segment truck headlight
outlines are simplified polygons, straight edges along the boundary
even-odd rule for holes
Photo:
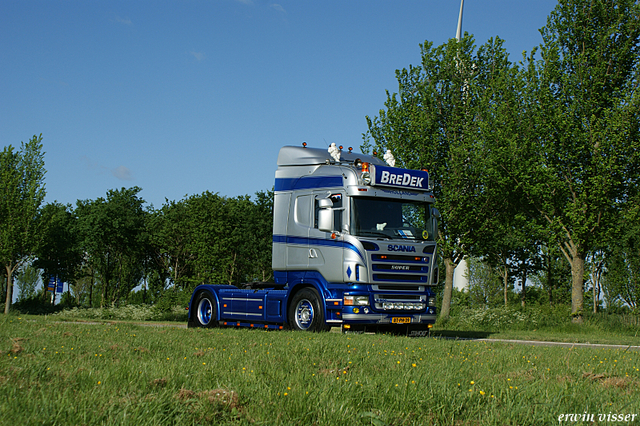
[[[347,306],[364,306],[369,305],[369,297],[367,296],[361,296],[345,295],[344,298],[344,305]]]
[[[363,172],[361,176],[362,181],[367,185],[369,185],[371,182],[371,177],[369,173],[367,172]]]

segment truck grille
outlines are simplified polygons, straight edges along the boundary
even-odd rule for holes
[[[424,292],[426,287],[419,285],[397,284],[374,284],[371,288],[375,291],[399,291],[420,292]]]
[[[429,279],[429,257],[388,254],[376,254],[371,255],[372,280],[374,283],[385,282],[389,282],[422,284],[427,284]]]

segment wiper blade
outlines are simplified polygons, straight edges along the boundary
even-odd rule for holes
[[[368,231],[364,231],[359,234],[362,236],[369,236],[380,237],[386,239],[392,239],[392,237],[386,234],[380,232]]]

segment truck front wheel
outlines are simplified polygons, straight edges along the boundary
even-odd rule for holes
[[[214,298],[209,294],[205,292],[200,292],[197,297],[194,304],[195,308],[195,312],[192,314],[194,322],[197,327],[207,328],[211,328],[217,325],[216,307]]]
[[[311,288],[304,288],[294,295],[289,306],[288,313],[288,320],[290,328],[294,330],[311,331],[315,332],[326,331],[330,328],[325,324],[323,311],[320,297],[315,289]]]

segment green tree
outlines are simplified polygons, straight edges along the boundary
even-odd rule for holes
[[[473,242],[483,237],[485,217],[496,209],[487,201],[485,145],[480,135],[483,117],[481,108],[485,97],[485,92],[498,78],[512,67],[500,39],[491,39],[477,51],[472,37],[465,35],[460,42],[453,39],[435,49],[429,41],[421,45],[421,66],[396,71],[400,93],[391,95],[387,91],[386,111],[381,109],[379,117],[367,118],[368,130],[364,137],[363,151],[369,150],[371,137],[379,150],[391,149],[398,160],[398,164],[410,168],[425,168],[429,170],[436,198],[436,205],[441,214],[438,238],[439,252],[445,264],[445,284],[442,302],[441,316],[445,318],[449,315],[455,268],[464,257],[470,255]]]
[[[484,308],[489,308],[497,306],[500,302],[502,297],[502,291],[503,284],[500,276],[496,272],[495,268],[477,258],[471,257],[467,259],[469,267],[467,274],[467,278],[469,282],[469,296],[472,306],[478,306]]]
[[[228,237],[231,226],[227,220],[226,213],[226,198],[207,191],[201,194],[191,196],[185,200],[188,211],[188,223],[192,230],[193,237],[189,241],[187,249],[193,256],[190,261],[191,273],[189,277],[189,290],[196,285],[206,283],[219,284],[228,282],[228,265],[231,254],[226,249],[228,245],[225,241]]]
[[[514,183],[520,185],[540,219],[546,222],[549,237],[560,249],[571,266],[572,282],[572,317],[580,323],[583,310],[583,288],[585,272],[585,259],[603,237],[617,201],[627,199],[630,186],[637,184],[639,142],[637,136],[637,69],[640,56],[640,5],[635,0],[560,0],[541,32],[543,39],[542,60],[528,66],[529,107],[526,112],[532,119],[533,136],[516,151],[522,160],[519,167],[509,171]]]
[[[75,284],[76,275],[83,262],[83,254],[79,244],[79,239],[76,227],[76,219],[70,205],[65,205],[56,202],[49,203],[42,207],[40,216],[41,224],[41,233],[42,243],[36,252],[37,258],[34,262],[35,267],[43,270],[43,281],[48,281],[48,277],[55,276],[62,282],[66,282],[70,284]]]
[[[27,143],[22,143],[20,151],[15,151],[11,145],[4,148],[0,155],[0,261],[6,272],[6,297],[4,313],[8,314],[11,306],[13,293],[13,275],[20,267],[31,259],[38,245],[38,215],[40,207],[45,195],[44,178],[45,173],[44,164],[44,154],[42,150],[42,135],[35,136]]]
[[[272,280],[273,276],[272,265],[272,246],[273,224],[273,203],[274,193],[271,189],[270,191],[260,191],[256,193],[251,212],[248,218],[250,230],[248,229],[250,241],[247,252],[247,257],[249,261],[248,266],[247,281],[261,281],[266,282]]]
[[[543,289],[547,296],[547,301],[551,305],[570,303],[571,299],[571,275],[570,266],[555,243],[544,242],[540,247],[541,261],[541,268],[528,278],[538,287]]]
[[[257,192],[255,202],[248,195],[229,198],[208,192],[191,196],[177,202],[169,201],[159,210],[150,215],[148,226],[152,250],[152,257],[156,263],[158,276],[164,276],[169,279],[175,291],[190,291],[199,283],[224,283],[234,285],[259,280],[266,281],[272,278],[271,259],[272,220],[273,192]],[[158,288],[158,278],[153,274],[151,282]]]
[[[156,288],[159,282],[163,283],[162,288],[155,289],[156,296],[160,296],[164,289],[165,278],[169,278],[175,287],[184,288],[187,284],[185,280],[191,274],[195,254],[189,249],[196,230],[191,220],[189,208],[185,200],[177,202],[167,200],[162,208],[151,213],[148,219],[147,226],[150,240],[151,254],[152,259],[155,263],[158,279],[152,280]]]
[[[481,73],[478,113],[480,130],[476,136],[479,155],[475,158],[476,168],[482,169],[478,178],[487,207],[481,219],[484,232],[476,238],[472,247],[473,253],[493,266],[502,278],[504,306],[508,304],[513,275],[519,276],[521,287],[521,305],[525,305],[527,276],[537,268],[539,263],[539,248],[542,235],[540,223],[532,218],[533,211],[520,187],[513,182],[508,173],[511,169],[520,168],[519,147],[532,137],[531,117],[527,113],[526,70],[511,63],[501,43],[493,43],[479,50],[480,64],[486,64],[494,69]]]
[[[24,264],[16,274],[16,281],[19,293],[18,294],[18,301],[22,301],[28,299],[36,297],[37,291],[36,292],[37,287],[40,282],[40,271],[31,264]]]
[[[118,303],[127,298],[130,291],[139,284],[144,274],[144,262],[148,238],[145,229],[146,212],[143,207],[144,201],[137,195],[141,190],[138,186],[129,189],[109,190],[106,199],[100,198],[94,201],[78,201],[76,211],[78,219],[78,229],[81,239],[81,246],[88,257],[87,261],[98,279],[101,287],[101,306]]]
[[[608,305],[618,302],[624,303],[637,311],[640,307],[640,198],[628,203],[627,210],[621,212],[609,238],[609,247],[605,258],[607,273],[604,282],[604,289],[607,296]]]

